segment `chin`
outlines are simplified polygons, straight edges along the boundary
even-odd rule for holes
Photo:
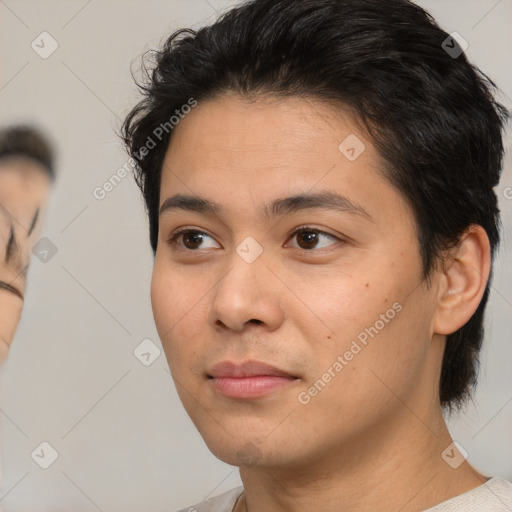
[[[230,435],[223,431],[222,438],[212,435],[206,435],[200,431],[204,441],[213,455],[224,463],[234,466],[259,467],[274,467],[278,466],[283,467],[289,466],[293,467],[299,462],[297,459],[297,447],[287,445],[281,438],[269,439],[268,435],[269,430],[265,430],[265,434],[259,436],[253,435],[245,435],[237,437]],[[242,429],[237,432],[240,433]]]

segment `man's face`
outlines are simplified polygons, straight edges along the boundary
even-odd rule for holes
[[[306,465],[351,446],[355,450],[381,436],[396,418],[412,414],[404,404],[415,404],[415,410],[425,409],[437,400],[437,384],[442,353],[432,345],[436,279],[430,289],[425,286],[412,210],[382,175],[379,155],[348,117],[318,102],[293,99],[270,102],[245,103],[235,96],[224,96],[200,104],[176,126],[163,166],[160,205],[176,194],[199,197],[219,205],[218,212],[174,206],[162,211],[152,285],[152,303],[156,324],[181,401],[214,455],[231,464]],[[270,364],[287,375],[240,378],[229,364],[220,369],[213,366],[223,362],[241,364],[252,361]],[[305,198],[277,203],[275,208],[263,208],[296,195],[317,196],[317,205]],[[341,196],[338,207],[326,203],[326,194]],[[179,229],[194,231],[170,241]],[[413,418],[410,429],[426,427]]]
[[[15,157],[0,161],[0,362],[5,360],[21,315],[31,248],[39,236],[44,207],[46,203],[50,185],[49,175],[41,165],[29,159]]]

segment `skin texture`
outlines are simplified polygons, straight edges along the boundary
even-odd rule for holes
[[[0,161],[0,363],[6,359],[21,315],[26,285],[26,279],[32,246],[39,238],[44,211],[50,187],[50,179],[47,171],[35,161],[20,157],[13,157]]]
[[[480,485],[486,479],[465,462],[453,470],[440,456],[452,442],[441,413],[437,389],[446,335],[464,325],[479,304],[489,272],[489,243],[483,229],[475,225],[432,276],[429,285],[423,280],[416,230],[411,208],[381,174],[382,162],[370,141],[349,115],[313,100],[262,98],[252,103],[230,94],[200,103],[174,130],[163,167],[160,205],[175,194],[197,195],[221,205],[223,211],[215,215],[175,208],[162,211],[151,293],[155,321],[180,398],[210,450],[223,461],[239,466],[246,493],[237,503],[236,510],[304,511],[422,510]],[[232,399],[218,394],[208,376],[213,364],[227,360],[240,363],[253,359],[274,365],[298,378],[285,387],[258,399]],[[326,191],[338,193],[366,211],[369,216],[323,208],[311,208],[266,219],[261,207],[279,198]],[[334,363],[349,350],[359,334],[377,323],[394,305],[398,312],[337,372],[332,370]],[[366,149],[352,162],[337,147],[352,133],[364,143]],[[237,253],[237,247],[250,235],[264,251],[250,264]],[[297,399],[331,368],[331,379],[306,405]],[[185,234],[168,242],[180,227],[203,232],[203,239]],[[294,229],[307,225],[310,235],[293,235]]]

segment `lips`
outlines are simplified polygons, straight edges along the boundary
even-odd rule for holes
[[[249,361],[244,363],[238,364],[228,361],[224,361],[213,366],[208,375],[215,390],[226,397],[244,399],[255,398],[264,396],[288,386],[292,383],[298,380],[298,377],[278,368],[268,364],[256,361]]]
[[[214,365],[209,374],[210,377],[243,377],[266,376],[288,377],[293,378],[294,376],[285,371],[268,364],[256,361],[249,361],[244,363],[238,364],[229,361],[225,361]]]

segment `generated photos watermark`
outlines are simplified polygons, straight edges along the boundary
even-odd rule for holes
[[[174,113],[167,121],[160,124],[152,131],[152,135],[148,136],[145,142],[139,149],[138,153],[134,154],[135,158],[130,158],[119,168],[100,186],[95,187],[92,192],[94,198],[101,201],[121,183],[127,176],[132,174],[137,165],[137,161],[141,161],[158,145],[185,116],[191,112],[192,108],[196,107],[198,103],[194,98],[189,98],[179,109],[175,109]]]
[[[321,376],[306,390],[300,392],[297,397],[299,402],[304,405],[309,404],[312,398],[318,395],[327,385],[334,378],[347,366],[348,366],[353,359],[358,354],[367,346],[369,341],[377,336],[395,317],[402,309],[402,304],[396,301],[385,313],[381,314],[372,326],[366,328],[357,335],[356,339],[352,340],[350,348],[337,358]]]

